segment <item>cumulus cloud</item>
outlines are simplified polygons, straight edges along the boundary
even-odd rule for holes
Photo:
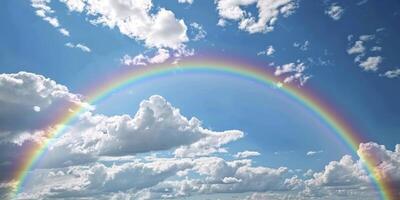
[[[217,9],[220,19],[217,25],[225,26],[227,20],[238,21],[239,25],[239,29],[243,30],[250,33],[262,33],[269,32],[273,30],[277,20],[279,16],[286,17],[294,13],[294,12],[298,6],[297,1],[293,0],[242,0],[238,1],[234,0],[218,0],[214,2],[217,4]],[[255,3],[258,10],[258,20],[248,11],[244,10],[243,7],[251,5]]]
[[[79,118],[79,122],[66,130],[62,138],[53,143],[49,148],[49,152],[46,159],[42,161],[43,167],[68,166],[90,162],[104,156],[110,156],[115,157],[135,155],[141,153],[176,149],[174,153],[177,157],[190,157],[202,155],[203,156],[226,151],[223,146],[242,137],[243,133],[237,130],[233,130],[220,132],[216,132],[201,127],[201,122],[195,118],[188,119],[180,114],[179,110],[171,106],[163,97],[155,95],[146,100],[142,101],[138,110],[134,117],[127,115],[108,116],[100,115],[95,115],[89,112],[82,114]]]
[[[325,14],[326,14],[334,20],[336,20],[336,21],[340,19],[344,13],[344,9],[342,7],[335,3],[334,3],[330,5],[325,12]]]
[[[353,161],[353,159],[347,155],[342,157],[340,161],[333,161],[326,165],[324,171],[313,174],[313,179],[308,180],[307,183],[308,185],[325,186],[342,186],[368,183],[368,176],[364,170],[363,170],[361,165]]]
[[[187,27],[184,21],[176,18],[173,12],[164,8],[160,8],[157,12],[153,13],[151,11],[153,8],[153,4],[151,0],[134,1],[132,0],[106,1],[88,1],[64,0],[70,10],[73,11],[84,13],[92,17],[91,22],[93,24],[106,26],[112,29],[115,27],[123,34],[133,39],[144,42],[146,46],[157,48],[167,48],[176,49],[181,48],[182,45],[189,40],[187,34]]]
[[[396,144],[394,151],[387,150],[385,146],[376,143],[370,142],[368,143],[364,143],[360,144],[359,148],[357,153],[364,156],[368,158],[373,158],[374,164],[373,162],[375,172],[379,178],[389,182],[395,187],[400,188],[400,144]]]
[[[52,116],[47,112],[56,110],[67,112],[68,108],[76,105],[80,105],[90,107],[90,106],[84,103],[81,96],[70,92],[65,86],[59,84],[52,80],[41,75],[25,72],[17,72],[19,73],[7,74],[0,74],[0,101],[1,105],[0,112],[0,132],[29,131],[41,128],[44,126],[43,122],[48,122],[52,121]]]
[[[9,74],[0,74],[0,168],[4,173],[0,173],[0,181],[9,179],[13,175],[12,170],[16,169],[18,164],[15,158],[19,158],[24,156],[24,151],[33,144],[42,142],[46,135],[53,127],[49,127],[49,124],[54,123],[54,116],[59,116],[59,113],[68,113],[70,109],[83,106],[90,110],[93,107],[85,103],[80,95],[72,93],[64,86],[44,76],[26,72],[20,72]]]
[[[121,191],[136,192],[144,188],[148,188],[154,186],[165,179],[175,175],[178,171],[183,170],[192,166],[191,160],[168,160],[164,159],[162,160],[147,162],[134,161],[116,165],[108,166],[98,163],[88,166],[76,166],[53,170],[37,171],[30,181],[43,183],[38,191],[37,185],[33,184],[25,189],[20,198],[33,198],[53,197],[51,198],[92,197]]]

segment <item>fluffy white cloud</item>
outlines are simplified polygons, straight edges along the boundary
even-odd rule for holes
[[[341,161],[333,161],[326,165],[324,171],[313,174],[313,179],[308,180],[307,183],[308,185],[325,186],[343,186],[361,184],[365,184],[369,182],[368,176],[359,163],[354,162],[350,156],[347,155],[342,157]]]
[[[365,61],[363,61],[358,65],[361,67],[366,71],[374,71],[378,70],[378,67],[379,65],[382,61],[382,57],[380,56],[370,56],[372,57],[368,57]]]
[[[347,50],[347,53],[350,54],[360,54],[364,53],[366,49],[365,48],[363,44],[363,41],[359,40],[360,41],[356,41],[354,44],[354,46],[353,46]]]
[[[80,43],[76,44],[76,45],[72,43],[69,42],[65,44],[65,46],[71,48],[75,48],[79,49],[84,52],[91,52],[91,49],[85,45]]]
[[[358,64],[364,71],[376,71],[379,69],[379,65],[383,62],[383,57],[376,54],[383,49],[381,48],[383,47],[376,46],[370,47],[372,48],[367,49],[366,44],[368,44],[372,42],[376,45],[377,43],[375,34],[371,34],[369,35],[360,35],[359,37],[350,48],[347,49],[347,53],[350,55],[354,55],[356,56],[354,60],[354,62]],[[349,35],[347,40],[351,41],[353,37],[353,35]],[[376,55],[370,56],[367,54],[371,54],[372,53]]]
[[[0,132],[19,131],[26,131],[38,129],[43,127],[43,122],[52,122],[51,112],[63,111],[67,113],[67,109],[76,105],[90,106],[84,103],[80,95],[71,93],[65,86],[58,84],[54,81],[41,75],[25,72],[19,72],[12,74],[0,74],[0,104],[2,105],[0,109]]]
[[[340,161],[333,161],[326,165],[323,171],[314,173],[312,178],[304,181],[305,185],[305,189],[300,193],[303,195],[313,197],[340,196],[351,196],[356,194],[360,197],[367,198],[378,194],[371,189],[370,184],[370,175],[365,170],[362,159],[354,160],[349,156],[345,154]],[[395,188],[400,186],[400,145],[396,144],[394,151],[388,150],[385,146],[370,142],[368,143],[361,143],[357,152],[359,157],[370,158],[369,161],[373,161],[372,166],[375,174],[380,179],[387,182]]]
[[[234,155],[234,157],[239,158],[245,158],[257,156],[262,155],[258,152],[254,151],[249,151],[245,150],[247,151],[239,152],[238,153]]]
[[[344,13],[344,9],[340,6],[335,3],[334,3],[330,5],[325,12],[325,14],[326,14],[332,18],[334,20],[339,20],[342,16]]]
[[[394,151],[388,150],[383,145],[379,145],[376,143],[371,142],[367,143],[360,144],[358,151],[358,155],[362,155],[368,158],[373,158],[372,161],[374,161],[374,169],[379,178],[387,181],[392,183],[393,187],[400,187],[400,144],[397,144]]]
[[[91,20],[92,23],[106,26],[110,28],[117,27],[120,32],[125,35],[136,40],[143,41],[147,47],[179,49],[188,40],[187,33],[187,27],[182,19],[177,19],[172,11],[162,8],[160,8],[157,12],[153,13],[151,11],[153,8],[153,4],[151,0],[142,0],[138,1],[130,0],[120,0],[116,1],[110,0],[103,1],[95,0],[82,1],[74,0],[64,0],[70,10],[78,12],[84,12],[88,15],[94,17]]]
[[[218,23],[220,26],[224,26],[226,20],[231,20],[239,22],[239,29],[244,30],[250,33],[263,33],[272,31],[277,20],[279,16],[287,17],[293,13],[297,7],[297,1],[293,0],[230,0],[216,0],[217,8],[220,19]],[[256,3],[258,11],[258,20],[249,12],[242,8]]]
[[[201,122],[194,117],[189,120],[180,114],[179,110],[171,106],[165,99],[160,96],[153,96],[141,103],[138,111],[133,118],[127,115],[114,116],[94,115],[89,112],[80,116],[79,123],[74,125],[67,133],[50,147],[48,158],[43,163],[51,166],[57,164],[68,165],[72,163],[81,162],[83,160],[69,160],[74,154],[76,159],[79,155],[83,155],[83,159],[92,160],[93,157],[104,156],[118,156],[133,155],[146,152],[168,150],[173,148],[177,148],[175,153],[181,157],[185,157],[194,155],[206,155],[217,152],[221,152],[224,148],[222,146],[243,136],[243,132],[235,130],[220,132],[215,132],[201,127]]]
[[[30,181],[33,183],[38,182],[42,183],[40,186],[33,184],[27,187],[21,195],[20,193],[20,198],[36,198],[51,197],[55,198],[88,197],[96,198],[96,196],[117,192],[137,192],[145,188],[149,188],[170,177],[176,175],[177,172],[192,167],[192,161],[183,159],[179,160],[169,159],[156,160],[158,161],[146,162],[134,161],[116,165],[108,166],[104,164],[98,163],[88,166],[76,166],[65,168],[49,170],[37,170]]]

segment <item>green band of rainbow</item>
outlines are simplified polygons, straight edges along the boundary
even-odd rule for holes
[[[273,72],[241,63],[231,63],[227,61],[204,59],[183,61],[178,65],[160,65],[137,68],[127,71],[112,78],[93,89],[92,88],[87,96],[87,102],[93,105],[114,92],[128,85],[136,83],[147,79],[156,78],[159,76],[166,76],[177,73],[184,72],[195,72],[220,73],[237,76],[252,80],[270,86],[275,86],[281,80],[272,74]],[[330,106],[308,90],[304,88],[287,84],[280,88],[286,95],[300,103],[321,118],[337,135],[352,151],[357,152],[358,146],[363,140],[343,118]],[[22,186],[26,180],[29,172],[40,159],[48,147],[49,144],[63,134],[67,126],[83,112],[87,110],[83,106],[76,105],[68,112],[64,113],[57,117],[53,124],[55,128],[49,131],[47,139],[40,144],[33,145],[27,151],[15,175],[16,184],[12,193],[12,199],[17,197],[18,193],[22,191]],[[389,200],[395,199],[389,184],[379,177],[379,174],[374,167],[374,158],[364,155],[360,155],[361,159],[370,175],[372,183],[374,184],[378,191],[381,199]]]

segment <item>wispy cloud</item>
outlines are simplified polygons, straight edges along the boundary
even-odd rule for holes
[[[84,52],[90,53],[91,51],[91,49],[85,45],[80,43],[74,44],[69,42],[65,44],[65,46],[71,48],[75,48],[79,49]]]

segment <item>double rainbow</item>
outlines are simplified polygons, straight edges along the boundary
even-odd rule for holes
[[[258,83],[275,87],[281,80],[274,75],[273,72],[264,68],[254,67],[253,65],[236,62],[231,62],[224,60],[207,59],[197,59],[186,61],[181,61],[179,65],[160,65],[144,67],[127,70],[112,76],[101,84],[91,89],[87,96],[87,102],[93,105],[105,98],[109,95],[129,85],[150,79],[155,79],[178,73],[183,73],[187,72],[194,73],[206,73],[230,75],[258,82]],[[314,113],[336,133],[338,138],[346,144],[352,151],[357,152],[358,146],[363,141],[358,133],[337,113],[333,107],[304,87],[299,87],[288,84],[280,88],[280,90],[290,98],[298,102]],[[16,198],[21,191],[23,185],[26,181],[29,173],[44,154],[50,143],[55,140],[64,133],[67,126],[83,112],[88,109],[79,105],[75,105],[70,111],[57,116],[56,120],[52,123],[55,128],[48,132],[47,139],[39,144],[33,145],[27,150],[14,176],[14,179],[16,183],[11,198]],[[371,182],[377,190],[381,199],[390,200],[395,198],[394,191],[387,182],[380,178],[373,164],[374,158],[363,155],[359,155],[366,169],[369,173],[371,178]]]

